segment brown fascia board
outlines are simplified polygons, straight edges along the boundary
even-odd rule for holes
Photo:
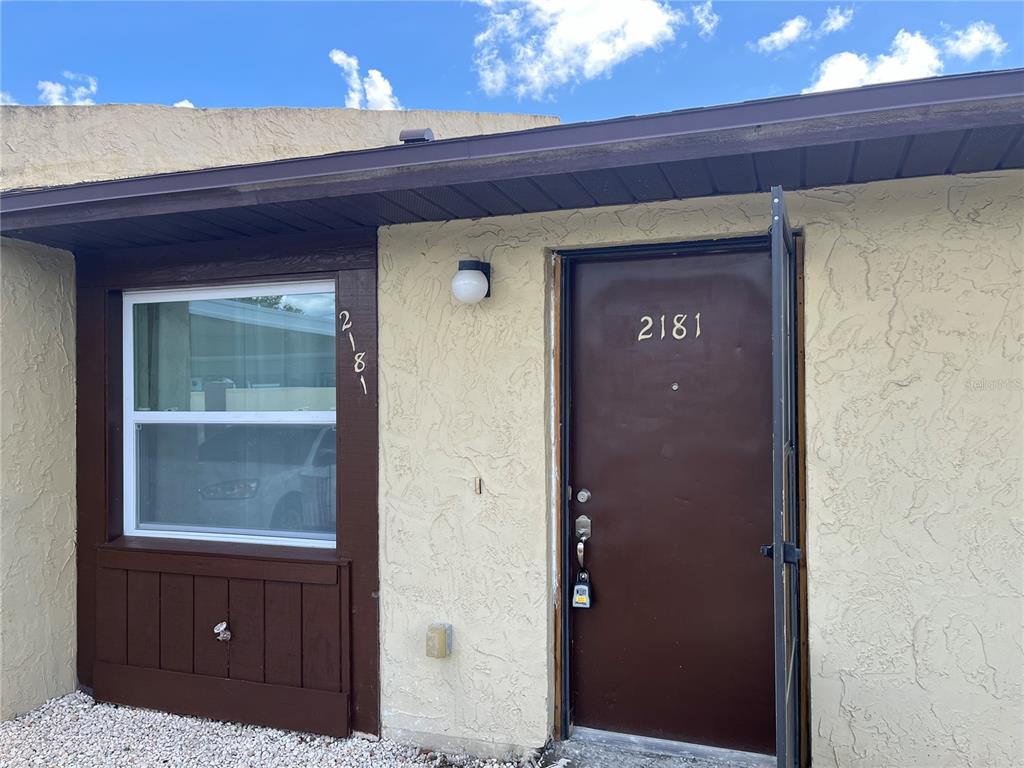
[[[778,150],[900,136],[1024,123],[1024,68],[935,78],[831,92],[799,95],[672,112],[366,150],[32,190],[0,193],[0,230],[25,229],[52,225],[389,191]]]

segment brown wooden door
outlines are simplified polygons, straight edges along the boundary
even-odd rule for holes
[[[774,752],[773,587],[771,562],[760,556],[759,546],[772,541],[772,407],[770,253],[765,242],[746,246],[579,254],[567,259],[568,365],[567,478],[573,494],[568,505],[569,587],[578,572],[573,520],[585,513],[592,521],[592,537],[584,544],[593,595],[592,608],[570,609],[570,690],[572,725],[769,754]],[[584,504],[576,499],[584,488],[591,496]]]

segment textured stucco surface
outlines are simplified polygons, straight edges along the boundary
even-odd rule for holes
[[[807,380],[810,639],[815,766],[999,767],[1024,765],[1021,735],[1024,625],[1024,496],[1022,492],[1024,341],[1024,174],[1014,173],[881,184],[804,197],[799,217],[807,227]]]
[[[889,182],[809,191],[789,196],[793,222],[806,230],[808,551],[813,754],[816,766],[1001,767],[1021,764],[1022,592],[1022,343],[1024,174],[1012,173]],[[380,321],[382,708],[385,732],[441,746],[460,744],[481,753],[539,746],[550,734],[552,695],[550,432],[551,248],[750,234],[769,226],[767,194],[384,228],[380,234]],[[494,264],[494,296],[474,308],[455,304],[448,285],[457,259],[482,258]],[[432,620],[454,623],[454,654],[446,660],[426,659],[423,635]],[[483,495],[472,493],[476,476],[483,477]]]
[[[401,129],[430,127],[437,139],[519,130],[558,123],[558,118],[531,115],[420,110],[378,111],[348,109],[269,108],[263,109],[194,109],[118,104],[114,105],[46,107],[0,106],[0,124],[3,132],[0,189],[56,185],[331,153],[397,144]]]
[[[75,688],[75,526],[74,261],[68,252],[8,239],[0,239],[0,720],[35,707],[50,698],[70,692]]]

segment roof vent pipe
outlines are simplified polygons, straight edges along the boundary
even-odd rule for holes
[[[404,144],[415,144],[431,141],[435,138],[430,128],[411,128],[402,130],[399,137],[400,142]]]

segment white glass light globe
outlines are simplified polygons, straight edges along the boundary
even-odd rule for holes
[[[458,270],[452,278],[452,293],[458,301],[468,304],[474,304],[479,302],[486,296],[488,289],[488,280],[484,273],[478,270]]]

